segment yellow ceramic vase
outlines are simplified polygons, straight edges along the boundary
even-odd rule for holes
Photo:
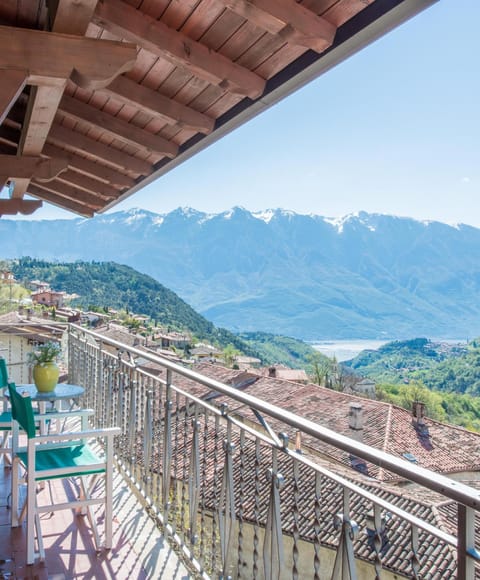
[[[36,387],[39,392],[50,392],[54,390],[58,382],[59,374],[59,369],[55,362],[48,363],[38,364],[33,367],[33,379]]]

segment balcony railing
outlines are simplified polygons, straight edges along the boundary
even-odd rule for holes
[[[475,489],[338,434],[283,409],[145,351],[132,348],[76,326],[69,327],[69,381],[86,386],[84,405],[95,409],[97,427],[119,425],[122,431],[116,443],[116,456],[123,473],[144,497],[147,508],[169,539],[177,543],[191,567],[204,577],[222,578],[309,579],[383,578],[474,579],[480,557],[475,547],[475,515],[480,505],[480,494]],[[342,465],[335,464],[317,449],[333,447],[364,465],[372,463],[414,485],[419,497],[435,496],[448,525],[439,525],[434,510],[405,487],[397,491]],[[317,444],[298,452],[290,442],[298,433]],[[140,359],[158,365],[159,374],[143,370],[134,361]],[[234,411],[241,406],[250,408],[251,415]]]

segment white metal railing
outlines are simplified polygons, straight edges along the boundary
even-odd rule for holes
[[[303,578],[327,579],[399,577],[439,579],[454,578],[473,580],[479,556],[475,546],[475,514],[480,506],[480,494],[475,489],[333,432],[310,421],[153,354],[127,346],[72,324],[69,329],[69,381],[85,386],[85,406],[95,408],[97,427],[117,425],[122,429],[116,444],[117,459],[128,477],[144,495],[150,511],[166,534],[177,542],[200,576],[219,578]],[[299,454],[290,446],[287,434],[304,433],[326,446],[331,446],[359,459],[378,466],[443,497],[456,528],[447,530],[437,524],[432,511],[407,494],[388,491],[372,480],[333,464],[310,452]],[[156,364],[162,372],[157,376],[138,367],[134,361],[138,357]],[[233,411],[238,404],[247,405],[260,420],[257,424]],[[196,396],[184,384],[186,380],[204,390]],[[213,405],[212,392],[221,395],[222,405]],[[283,425],[279,434],[268,424]]]

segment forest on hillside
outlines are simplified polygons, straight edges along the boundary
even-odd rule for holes
[[[449,343],[432,341],[425,338],[417,338],[411,340],[390,342],[375,351],[364,351],[345,364],[356,373],[377,381],[377,397],[409,409],[413,400],[421,400],[427,404],[427,413],[430,417],[480,431],[480,340],[473,340],[468,343]]]
[[[264,364],[282,364],[295,367],[305,367],[311,354],[315,352],[313,348],[299,340],[268,334],[268,340],[260,332],[255,336],[239,336],[225,329],[217,327],[197,312],[173,292],[149,276],[140,273],[130,267],[112,262],[91,262],[55,263],[26,257],[12,262],[11,267],[16,279],[26,284],[29,280],[38,279],[47,282],[56,290],[79,296],[70,304],[88,310],[102,308],[124,309],[128,312],[150,317],[153,322],[172,330],[188,331],[198,339],[210,341],[214,344],[224,348],[230,345],[236,350],[246,355],[260,358]],[[264,347],[267,341],[270,348]]]

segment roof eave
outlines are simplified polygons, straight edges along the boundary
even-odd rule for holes
[[[217,120],[214,131],[207,135],[197,135],[183,145],[175,158],[162,160],[154,172],[103,208],[97,213],[103,213],[153,182],[242,125],[359,51],[401,24],[440,0],[377,0],[337,29],[334,43],[328,50],[320,54],[309,51],[268,81],[263,95],[254,101],[246,97],[234,108]]]

